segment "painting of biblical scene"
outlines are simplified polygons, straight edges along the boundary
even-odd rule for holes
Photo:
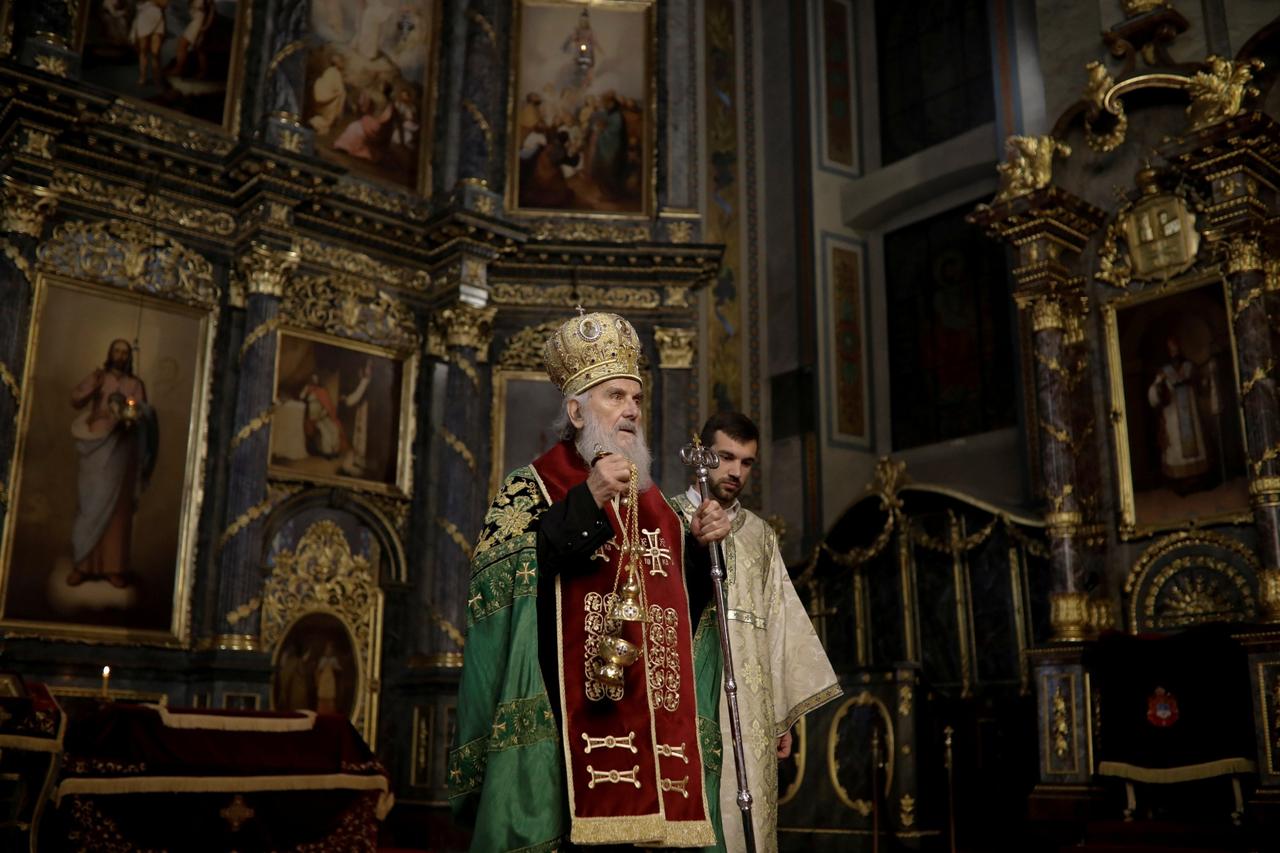
[[[274,474],[317,481],[359,480],[366,486],[384,491],[405,485],[400,477],[405,469],[402,424],[409,412],[402,405],[407,385],[405,363],[387,351],[351,342],[287,332],[280,334],[275,390],[276,408],[271,424],[270,465]]]
[[[525,1],[519,4],[515,61],[516,71],[512,124],[513,207],[525,209],[640,215],[648,213],[652,156],[650,100],[651,10],[649,2],[594,4]]]
[[[1125,414],[1116,434],[1121,484],[1123,528],[1145,530],[1173,526],[1193,519],[1202,522],[1248,511],[1246,466],[1233,341],[1228,324],[1223,283],[1216,281],[1137,301],[1105,312],[1110,339],[1113,405]]]
[[[87,0],[82,9],[80,40],[83,59],[83,79],[122,95],[222,125],[230,118],[239,81],[236,51],[238,21],[243,3],[236,0]]]
[[[423,187],[431,137],[429,96],[434,88],[433,44],[438,3],[431,0],[360,0],[313,0],[311,7],[311,36],[306,56],[306,82],[302,121],[315,132],[316,150],[321,156],[358,174],[417,191]]]
[[[273,709],[281,711],[312,710],[318,713],[339,714],[350,717],[354,711],[361,676],[350,633],[342,621],[330,613],[317,612],[304,615],[292,625],[277,648],[272,691]]]
[[[42,280],[38,287],[34,340],[24,387],[23,427],[5,543],[3,621],[54,633],[135,634],[164,640],[179,635],[197,517],[210,329],[208,316],[181,306],[114,291]]]

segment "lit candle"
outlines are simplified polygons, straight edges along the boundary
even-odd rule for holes
[[[110,673],[111,671],[109,666],[104,666],[102,670],[102,686],[101,691],[103,699],[109,699],[109,685]]]

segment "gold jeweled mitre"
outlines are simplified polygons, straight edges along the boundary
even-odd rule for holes
[[[639,338],[633,326],[626,320],[615,314],[599,312],[580,315],[565,322],[547,341],[544,348],[544,361],[547,373],[566,397],[576,395],[608,379],[622,377],[642,382],[639,367],[642,351]]]

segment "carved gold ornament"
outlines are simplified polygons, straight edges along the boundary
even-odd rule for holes
[[[492,339],[492,327],[497,308],[492,306],[478,307],[460,303],[440,310],[434,318],[434,325],[440,338],[448,349],[468,348],[476,350],[478,359],[483,362],[487,359],[488,349]]]
[[[659,351],[659,367],[663,369],[691,369],[696,356],[696,331],[692,329],[669,327],[654,327],[655,342]]]
[[[4,232],[13,233],[36,238],[41,236],[46,218],[55,211],[58,199],[56,194],[48,189],[19,182],[6,175],[0,188],[0,199],[4,205],[2,225]]]
[[[1209,67],[1207,71],[1198,72],[1191,77],[1188,88],[1193,101],[1186,110],[1193,130],[1198,130],[1236,115],[1243,111],[1245,98],[1259,95],[1258,88],[1248,84],[1256,71],[1260,71],[1265,64],[1257,58],[1237,63],[1217,56],[1209,56],[1206,61]]]
[[[560,323],[556,321],[548,321],[537,325],[524,328],[511,337],[502,351],[497,363],[499,368],[509,370],[534,370],[543,368],[543,349],[547,340],[559,328]]]
[[[1015,136],[1006,138],[1006,161],[996,166],[1000,177],[1000,188],[993,202],[998,203],[1031,193],[1048,185],[1052,179],[1052,162],[1055,155],[1070,156],[1071,148],[1050,136]]]
[[[201,206],[188,199],[177,200],[125,185],[108,183],[80,173],[58,168],[54,171],[51,188],[62,196],[82,199],[107,208],[154,222],[170,223],[193,231],[224,237],[233,234],[236,229],[236,219],[229,213]]]
[[[171,114],[161,115],[140,110],[117,100],[101,118],[104,123],[127,128],[144,136],[197,152],[222,156],[228,154],[235,147],[235,141],[227,137],[212,133],[174,118]]]
[[[171,237],[146,226],[127,220],[112,220],[104,222],[71,221],[58,225],[50,238],[36,251],[40,264],[44,268],[70,277],[104,282],[133,291],[142,292],[207,308],[219,305],[220,290],[214,280],[211,261]]]
[[[286,291],[280,313],[282,322],[381,345],[400,351],[416,350],[420,339],[412,313],[404,303],[365,281],[344,275],[308,275],[295,275]]]
[[[648,224],[615,224],[576,219],[570,220],[558,220],[540,218],[530,223],[530,237],[535,240],[558,240],[580,242],[599,242],[622,243],[647,242],[652,238]]]
[[[1210,531],[1181,531],[1162,538],[1147,549],[1134,564],[1124,588],[1129,604],[1129,630],[1135,633],[1146,630],[1166,630],[1212,621],[1247,621],[1256,617],[1258,596],[1245,572],[1260,577],[1261,571],[1257,555],[1242,543],[1228,536]]]
[[[1195,262],[1201,238],[1195,227],[1196,219],[1183,198],[1173,194],[1155,194],[1142,198],[1128,210],[1117,218],[1127,248],[1131,266],[1131,279],[1168,278],[1186,270]]]
[[[299,252],[309,263],[393,287],[422,291],[429,288],[431,281],[430,275],[424,270],[390,265],[372,258],[368,255],[338,246],[320,242],[304,237],[299,242]]]
[[[493,284],[490,297],[494,303],[507,305],[571,307],[578,303],[588,306],[628,310],[652,310],[661,307],[663,300],[662,295],[657,289],[640,287],[584,285],[560,285],[544,286],[532,284],[500,283]]]
[[[259,294],[278,298],[283,295],[285,286],[290,274],[297,268],[299,261],[299,253],[293,249],[276,249],[261,243],[254,242],[245,253],[238,258],[237,266],[249,294]]]
[[[294,550],[283,550],[274,555],[272,573],[264,585],[262,599],[261,641],[264,648],[274,649],[295,621],[308,613],[321,612],[332,614],[342,622],[351,633],[364,685],[371,688],[376,683],[383,594],[377,584],[377,569],[363,556],[354,555],[342,527],[326,518],[314,523],[301,535]],[[369,702],[358,699],[353,724],[362,729],[370,711]]]

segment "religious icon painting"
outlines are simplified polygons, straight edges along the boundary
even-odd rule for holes
[[[854,447],[869,447],[871,429],[866,314],[867,299],[864,274],[865,245],[860,242],[825,231],[821,237],[823,272],[823,286],[828,298],[828,330],[830,345],[824,348],[825,355],[829,406],[830,440],[836,444]]]
[[[19,438],[3,546],[3,626],[41,635],[127,639],[161,643],[180,642],[185,638],[189,589],[201,495],[205,432],[214,319],[210,311],[101,286],[42,276],[37,282],[35,312],[29,340]]]
[[[344,622],[332,614],[321,612],[312,612],[301,617],[289,628],[276,649],[272,694],[273,709],[283,711],[309,710],[351,717],[356,709],[361,679],[359,660],[350,632]]]
[[[241,34],[248,4],[239,0],[86,0],[82,5],[77,43],[82,53],[82,78],[128,98],[175,111],[230,129],[235,126],[242,63]]]
[[[315,133],[316,150],[320,157],[344,167],[356,175],[384,182],[412,192],[428,192],[434,103],[437,87],[436,41],[442,4],[439,0],[312,0],[310,7],[310,36],[306,43],[305,88],[301,110],[302,122]]]
[[[819,102],[815,117],[819,125],[820,165],[823,169],[849,176],[858,176],[861,164],[858,141],[857,84],[855,42],[855,13],[851,0],[821,0],[821,14],[813,16],[813,24],[816,29],[816,41],[814,78],[817,83]]]
[[[275,380],[275,410],[271,420],[269,472],[276,477],[345,485],[391,494],[407,494],[409,490],[413,422],[411,404],[416,358],[367,344],[297,331],[280,333]]]
[[[1108,364],[1122,534],[1129,537],[1172,527],[1246,518],[1249,511],[1248,481],[1234,337],[1228,318],[1225,285],[1220,279],[1199,276],[1174,287],[1115,300],[1102,307],[1108,342]]]
[[[510,107],[508,206],[513,210],[640,217],[649,215],[652,207],[654,151],[653,8],[652,0],[612,0],[586,3],[555,0],[521,0],[517,3],[513,52],[514,81]]]

